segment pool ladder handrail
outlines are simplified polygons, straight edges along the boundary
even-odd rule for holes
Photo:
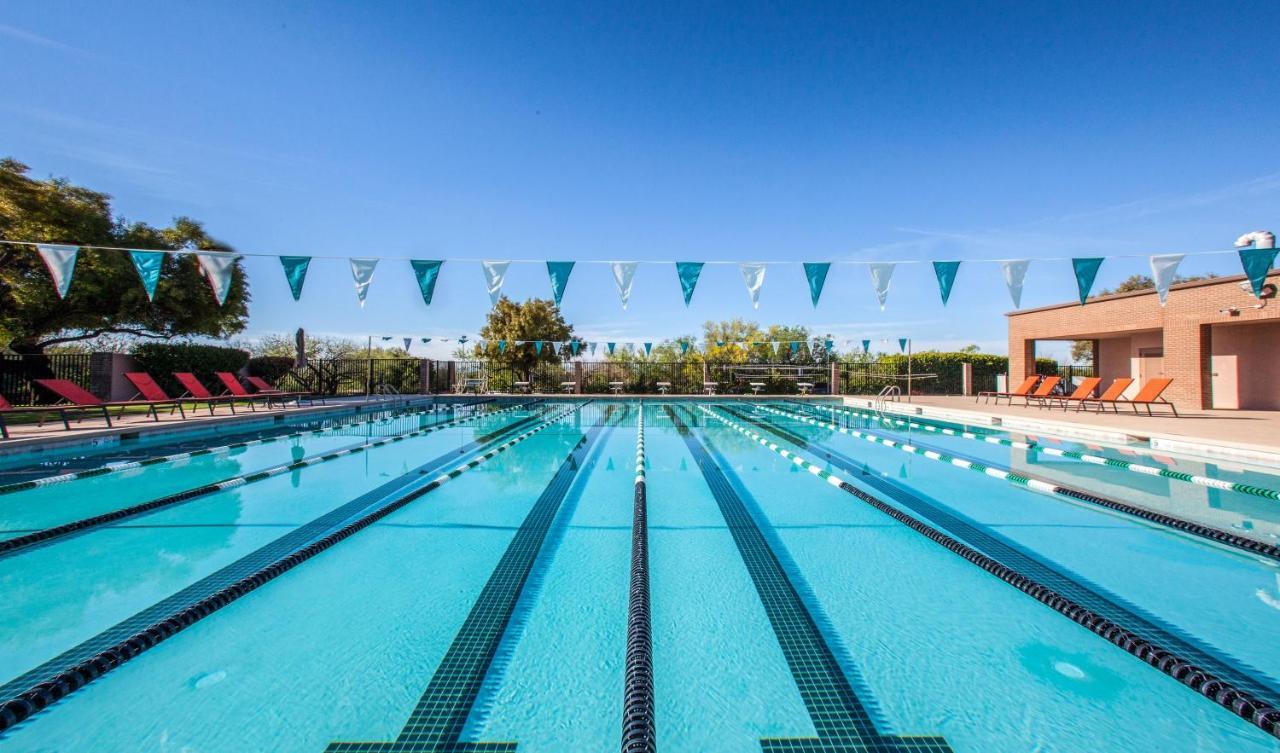
[[[897,384],[888,385],[881,389],[873,402],[873,409],[882,419],[887,409],[887,404],[891,399],[896,403],[901,396],[901,389]]]

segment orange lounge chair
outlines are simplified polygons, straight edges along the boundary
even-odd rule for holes
[[[287,397],[282,393],[269,392],[265,393],[251,393],[243,386],[235,375],[229,372],[215,372],[215,376],[222,382],[227,394],[241,398],[254,398],[265,399],[268,408],[272,407],[273,403],[276,398]],[[282,407],[284,402],[282,399]]]
[[[192,372],[175,372],[174,376],[186,391],[180,398],[184,399],[188,398],[204,402],[226,402],[234,415],[236,401],[242,399],[234,395],[213,395]],[[244,399],[249,406],[251,410],[255,410],[253,396]]]
[[[984,397],[988,398],[988,403],[991,398],[995,398],[997,403],[1001,397],[1010,399],[1010,403],[1014,397],[1027,397],[1031,392],[1035,385],[1040,379],[1039,375],[1033,375],[1028,377],[1014,391],[1010,392],[988,391],[980,392],[975,401]]]
[[[1101,378],[1091,377],[1083,379],[1070,395],[1062,396],[1048,396],[1038,401],[1041,407],[1052,407],[1060,401],[1064,409],[1073,401],[1077,401],[1091,397],[1101,382]]]
[[[1083,410],[1088,404],[1097,404],[1099,413],[1108,405],[1118,410],[1116,404],[1121,401],[1123,393],[1133,382],[1131,377],[1116,378],[1103,394],[1097,398],[1084,398],[1077,402],[1077,410]]]
[[[34,383],[56,395],[63,403],[55,404],[55,407],[66,409],[76,409],[86,412],[100,412],[109,428],[112,426],[108,408],[119,407],[121,415],[126,408],[136,406],[147,406],[149,416],[159,422],[158,406],[175,406],[178,411],[182,407],[174,400],[152,400],[104,401],[69,380],[51,379],[36,379]]]
[[[1033,392],[1025,396],[1025,404],[1030,405],[1033,400],[1038,401],[1044,400],[1051,396],[1054,390],[1061,380],[1060,376],[1047,376]],[[1012,403],[1012,399],[1010,399],[1010,404]]]
[[[314,401],[315,397],[313,393],[306,391],[284,391],[273,386],[264,379],[256,376],[247,376],[246,379],[258,394],[270,394],[278,396],[293,396],[296,398],[306,398],[310,403]],[[321,401],[323,404],[323,397]]]
[[[1173,404],[1162,398],[1162,394],[1172,382],[1171,378],[1160,377],[1149,379],[1132,399],[1128,401],[1133,407],[1135,414],[1138,414],[1138,406],[1144,406],[1149,416],[1153,416],[1152,405],[1161,405],[1167,407],[1171,410],[1174,417],[1179,417]]]

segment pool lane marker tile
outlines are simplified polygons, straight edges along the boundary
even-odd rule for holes
[[[477,743],[459,741],[523,589],[553,522],[583,462],[602,431],[602,426],[590,427],[560,466],[556,474],[530,510],[488,580],[429,682],[425,691],[396,740],[388,742],[333,742],[326,749],[326,753],[460,753],[464,751],[516,751],[516,742]]]
[[[0,541],[0,560],[39,544],[48,544],[74,534],[79,534],[100,526],[119,522],[132,517],[189,501],[221,491],[241,486],[314,465],[456,426],[475,417],[466,416],[434,424],[405,433],[393,435],[300,459],[291,463],[236,476],[101,514],[6,539]],[[483,414],[487,417],[527,407],[521,404]]]
[[[670,406],[667,411],[685,441],[717,503],[760,598],[803,701],[819,736],[815,738],[762,738],[761,747],[767,753],[802,752],[813,753],[949,753],[953,750],[941,736],[896,736],[879,733],[866,706],[858,696],[804,600],[743,501],[728,480],[726,473]]]
[[[1280,502],[1280,491],[1273,489],[1171,470],[1129,461],[1114,459],[1046,446],[1036,441],[1026,442],[956,430],[950,428],[893,419],[846,408],[833,408],[841,412],[879,422],[887,426],[898,425],[956,437],[1042,453],[1046,455],[1077,460],[1085,463],[1121,469],[1135,473],[1189,483],[1225,491],[1231,491]],[[1134,454],[1130,450],[1118,449],[1121,453]],[[757,407],[765,407],[757,403]]]
[[[858,488],[839,476],[829,472],[739,424],[699,405],[704,413],[785,458],[801,469],[854,496],[1065,616],[1250,722],[1272,736],[1280,738],[1280,708],[1218,677],[1184,657],[1150,641],[1043,584],[1038,582]]]
[[[640,401],[637,425],[631,559],[621,749],[622,753],[656,753],[655,711],[653,673],[647,510],[647,491],[645,473],[646,460],[644,444],[644,402]]]
[[[262,547],[0,687],[0,733],[188,627],[455,478],[554,425],[559,420],[581,409],[584,403],[578,403],[544,419],[541,423],[422,484],[422,478],[457,460],[458,451],[452,451],[304,525]],[[471,441],[462,451],[470,452],[481,444]],[[502,430],[501,435],[524,423],[524,419]]]
[[[132,461],[111,462],[95,468],[38,478],[31,480],[0,485],[0,495],[33,489],[88,478],[95,477],[158,464],[186,460],[193,457],[226,453],[237,449],[268,444],[309,435],[318,435],[335,432],[347,428],[370,422],[370,417],[365,415],[349,421],[328,426],[269,437],[265,437],[228,444]],[[439,412],[451,412],[455,409],[451,405],[446,408],[434,406],[410,410],[397,414],[396,418]]]
[[[949,454],[917,442],[901,442],[813,418],[809,416],[780,410],[756,403],[754,409],[841,433],[932,460],[985,475],[1047,494],[1060,496],[1106,508],[1221,544],[1280,561],[1280,546],[1241,536],[1220,529],[1104,497],[1085,491],[1059,485],[953,454]]]

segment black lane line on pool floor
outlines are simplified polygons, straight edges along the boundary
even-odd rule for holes
[[[511,435],[535,417],[521,420],[437,458],[297,528],[18,677],[0,686],[0,732],[10,727],[249,592],[439,486],[436,481],[405,491],[445,466],[459,464],[469,456],[480,459],[489,446],[502,447],[544,429],[583,406],[579,404],[546,418],[536,427],[501,445],[499,439]]]
[[[636,450],[627,635],[624,683],[623,722],[621,753],[656,753],[655,711],[653,673],[647,509],[646,459],[644,440],[644,400],[639,403]]]
[[[726,413],[769,432],[791,444],[811,451],[916,513],[921,514],[966,544],[1086,607],[1147,641],[1174,651],[1273,705],[1280,705],[1280,688],[1258,679],[1266,674],[1247,663],[1202,643],[1195,637],[1138,606],[993,530],[989,526],[948,508],[942,503],[873,472],[865,472],[861,463],[819,442],[812,442],[772,423],[769,418],[746,416],[738,409],[723,408]]]
[[[1051,581],[1056,588],[1041,583],[969,545],[938,530],[842,479],[838,487],[960,556],[1156,668],[1276,737],[1280,737],[1280,709],[1263,695],[1250,690],[1271,687],[1259,679],[1245,675],[1243,687],[1239,687],[1167,647],[1168,643],[1154,641],[1065,595],[1064,591],[1085,589],[1081,582],[1065,576]],[[915,495],[876,483],[884,480],[858,470],[856,478],[901,500],[905,506]],[[1172,644],[1201,654],[1205,651],[1168,632],[1174,628],[1161,629],[1149,622],[1146,627],[1166,634],[1165,638]],[[786,438],[789,432],[765,425],[761,427],[797,446],[807,445],[802,438]],[[1113,602],[1114,608],[1126,611],[1121,605]],[[1240,676],[1240,671],[1231,671],[1233,676]]]
[[[773,548],[728,478],[727,473],[674,410],[668,406],[667,411],[693,457],[717,503],[760,598],[806,708],[818,734],[816,738],[762,738],[761,748],[767,752],[888,753],[949,753],[953,749],[939,736],[887,736],[877,730],[867,706],[855,691],[839,660]]]
[[[430,680],[423,694],[397,738],[389,742],[332,742],[325,753],[459,753],[463,751],[516,751],[516,742],[479,743],[460,740],[528,580],[559,511],[593,446],[605,430],[603,425],[609,418],[608,411],[603,421],[588,429],[571,451],[530,510],[496,566]]]
[[[435,423],[401,433],[383,436],[372,440],[305,457],[290,463],[235,476],[97,515],[42,529],[0,541],[0,560],[38,546],[46,546],[57,543],[70,536],[83,534],[102,526],[116,523],[141,515],[195,500],[203,497],[323,463],[331,460],[356,454],[456,426],[466,421],[530,407],[524,403],[477,416],[467,416]]]
[[[1114,511],[1250,553],[1280,561],[1280,546],[1241,536],[1210,526],[1133,505],[1086,491],[1064,486],[1056,482],[1030,475],[1024,471],[1014,471],[980,461],[971,456],[953,451],[945,451],[912,439],[905,440],[893,439],[900,446],[905,443],[924,451],[935,452],[945,457],[956,458],[970,462],[979,467],[989,467],[1001,470],[1055,487],[1059,495]],[[904,433],[899,430],[885,429],[886,432]]]

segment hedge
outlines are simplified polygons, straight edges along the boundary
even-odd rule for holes
[[[260,356],[249,358],[247,365],[249,375],[260,377],[274,385],[292,370],[295,362],[294,358],[286,356]]]
[[[912,355],[911,370],[914,374],[937,374],[937,379],[924,379],[911,385],[915,394],[963,394],[962,363],[973,364],[973,385],[975,390],[994,389],[997,376],[1008,372],[1008,358],[1004,356],[976,353],[924,351]],[[842,367],[845,394],[877,393],[884,385],[896,383],[906,392],[906,380],[888,380],[889,375],[904,376],[908,374],[908,357],[903,354],[890,354],[870,362],[846,362]],[[1036,372],[1042,375],[1057,375],[1058,365],[1054,359],[1041,358],[1036,360]]]
[[[218,371],[239,372],[249,360],[249,353],[240,349],[194,344],[146,343],[135,346],[130,353],[142,369],[151,374],[171,396],[181,395],[186,391],[173,377],[173,372],[191,372],[216,394],[222,391],[214,373]]]

